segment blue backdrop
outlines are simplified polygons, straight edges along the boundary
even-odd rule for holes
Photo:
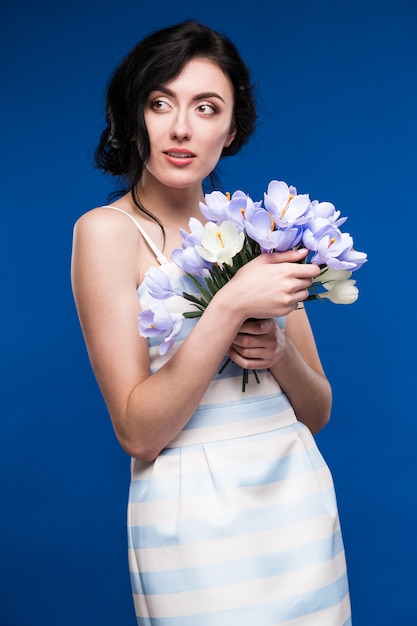
[[[74,308],[69,279],[72,225],[80,214],[105,201],[112,184],[92,167],[92,156],[102,125],[103,94],[107,77],[117,62],[144,34],[192,16],[229,35],[237,44],[257,80],[262,125],[251,145],[220,168],[225,189],[240,188],[259,200],[269,179],[281,179],[320,200],[330,200],[349,218],[344,228],[352,233],[357,249],[368,251],[369,261],[357,274],[360,298],[352,307],[310,302],[309,310],[324,364],[334,390],[333,420],[317,439],[334,475],[346,545],[355,626],[416,626],[415,583],[417,507],[415,493],[416,399],[415,260],[417,145],[417,4],[415,0],[368,0],[344,2],[325,0],[263,1],[246,6],[217,0],[205,3],[160,0],[156,3],[127,0],[74,0],[70,3],[5,0],[1,12],[1,260],[2,323],[1,330],[1,444],[0,623],[9,626],[134,626],[126,557],[125,516],[130,460],[119,448],[89,365]]]

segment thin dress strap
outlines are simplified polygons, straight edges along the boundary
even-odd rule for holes
[[[169,262],[168,260],[155,244],[143,228],[135,219],[134,217],[127,212],[117,207],[108,205],[104,205],[100,208],[107,208],[115,210],[125,214],[132,220],[147,243],[151,249],[154,253],[157,259],[160,264],[164,264]]]

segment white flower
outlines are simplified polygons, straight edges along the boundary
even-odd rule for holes
[[[333,281],[329,283],[324,283],[323,285],[328,291],[320,294],[320,298],[326,298],[336,304],[352,304],[358,299],[359,291],[356,285],[356,280],[346,279],[347,280]]]
[[[242,249],[245,240],[245,236],[244,232],[239,233],[237,228],[232,222],[224,221],[218,226],[212,222],[208,222],[205,227],[201,237],[201,245],[196,245],[195,248],[198,254],[208,262],[221,264],[226,263],[230,264],[233,258]]]
[[[327,268],[322,271],[319,276],[314,279],[314,283],[323,284],[327,290],[330,290],[335,283],[346,280],[350,278],[352,274],[352,272],[348,270],[341,270],[331,269],[327,267]]]

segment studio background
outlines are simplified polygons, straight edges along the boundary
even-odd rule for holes
[[[101,130],[104,90],[109,73],[138,40],[154,30],[192,17],[226,33],[237,45],[255,77],[262,124],[255,137],[240,155],[224,161],[220,169],[224,190],[240,189],[260,200],[268,182],[276,177],[317,199],[331,201],[348,219],[343,229],[352,232],[357,249],[368,252],[369,261],[357,274],[360,298],[352,307],[313,302],[307,305],[322,359],[334,391],[332,421],[316,439],[334,475],[348,562],[354,626],[416,626],[415,584],[417,506],[415,492],[416,405],[415,254],[416,211],[417,9],[416,0],[366,0],[349,2],[294,0],[243,5],[215,0],[207,3],[88,0],[65,3],[3,0],[0,16],[1,80],[1,212],[0,249],[2,307],[0,387],[1,435],[0,623],[5,626],[131,626],[135,625],[127,566],[125,520],[130,461],[118,445],[87,359],[70,288],[70,257],[73,224],[82,213],[105,202],[114,184],[92,167],[92,155]]]

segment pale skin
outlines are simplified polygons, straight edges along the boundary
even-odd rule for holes
[[[268,368],[290,400],[298,419],[315,434],[328,422],[331,406],[331,389],[323,370],[309,322],[302,303],[319,268],[311,264],[299,264],[306,251],[293,251],[263,255],[244,266],[229,283],[218,292],[188,337],[172,358],[155,374],[151,376],[147,340],[138,335],[137,316],[141,309],[136,290],[149,266],[157,264],[154,255],[130,220],[120,213],[104,208],[97,208],[83,215],[75,224],[72,263],[72,281],[75,300],[91,363],[110,414],[117,438],[127,454],[147,462],[153,461],[161,451],[183,428],[199,404],[210,382],[227,354],[240,366],[250,369]],[[181,246],[179,227],[187,229],[190,217],[202,218],[198,208],[198,200],[203,200],[202,181],[214,168],[224,146],[233,141],[233,89],[228,79],[219,68],[207,59],[197,58],[190,60],[177,77],[149,96],[144,118],[150,139],[151,155],[145,166],[138,190],[140,199],[163,223],[166,235],[164,254],[169,258],[172,250]],[[159,226],[136,209],[129,193],[114,203],[138,220],[158,246],[163,246],[163,236]],[[282,332],[271,317],[287,315],[286,332]]]

